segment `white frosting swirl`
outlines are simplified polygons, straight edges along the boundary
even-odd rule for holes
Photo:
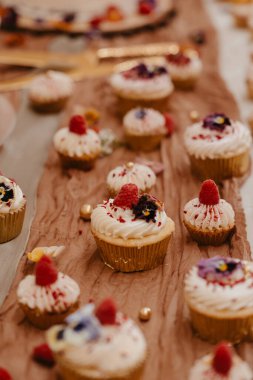
[[[129,371],[139,367],[144,362],[146,355],[146,341],[140,329],[131,319],[128,319],[120,325],[103,325],[101,329],[101,335],[98,339],[89,341],[82,345],[77,347],[73,345],[65,348],[61,354],[66,365],[74,368],[75,371],[81,375],[96,379],[101,378],[114,378],[119,376],[123,378],[125,375],[129,375]]]
[[[199,229],[206,230],[228,229],[232,228],[235,224],[235,214],[233,209],[231,205],[223,199],[220,199],[219,203],[215,205],[206,205],[201,203],[197,197],[187,203],[184,208],[184,218],[185,222]]]
[[[174,88],[168,73],[163,74],[149,79],[128,79],[124,77],[122,73],[116,73],[111,76],[110,83],[116,93],[125,97],[136,99],[155,99],[159,97],[163,98],[171,94]]]
[[[190,60],[188,64],[178,64],[168,61],[167,62],[167,63],[172,80],[186,80],[190,78],[197,79],[200,74],[202,70],[202,62],[198,56],[193,56],[195,57],[190,57],[189,56]]]
[[[24,205],[26,201],[22,191],[20,187],[12,180],[4,176],[0,175],[0,214],[2,213],[4,214],[17,210]],[[7,186],[13,193],[13,198],[6,202],[4,200],[4,194],[6,190],[5,186]],[[1,188],[1,184],[5,185],[4,187],[2,186]]]
[[[128,169],[127,165],[119,166],[114,169],[110,171],[107,177],[107,184],[109,188],[116,192],[120,190],[122,186],[126,184],[131,183],[135,184],[139,189],[139,190],[143,192],[147,189],[149,189],[155,184],[156,180],[156,176],[152,169],[147,166],[139,164],[133,164],[133,166]]]
[[[236,311],[253,307],[253,263],[244,261],[250,274],[249,276],[245,277],[245,281],[239,282],[232,286],[228,285],[221,285],[217,283],[210,283],[198,275],[198,267],[194,266],[186,276],[185,281],[185,291],[187,299],[192,304],[199,308],[211,311]]]
[[[208,158],[212,159],[225,158],[230,158],[242,154],[250,148],[252,142],[252,138],[249,129],[241,123],[237,121],[231,121],[232,125],[225,127],[224,131],[211,130],[208,128],[202,128],[202,122],[196,123],[186,129],[185,136],[185,145],[189,154],[202,159]]]
[[[87,129],[86,133],[81,135],[71,132],[67,127],[61,129],[57,131],[54,137],[54,144],[55,148],[58,152],[71,157],[96,156],[100,155],[101,149],[101,144],[100,139],[97,133],[91,129]]]
[[[39,101],[48,102],[57,100],[61,98],[69,97],[72,93],[73,89],[73,83],[71,78],[67,75],[61,72],[53,71],[49,71],[44,74],[37,76],[30,84],[28,96],[31,101]]]
[[[94,210],[91,216],[91,227],[96,231],[107,236],[115,238],[130,239],[132,238],[135,239],[141,238],[147,236],[158,234],[165,226],[168,218],[164,210],[157,210],[155,221],[146,222],[145,220],[141,219],[135,219],[135,215],[131,209],[124,209],[113,205],[113,199],[109,199],[109,200],[97,206]]]
[[[125,132],[136,135],[149,135],[166,134],[167,130],[165,126],[165,118],[160,112],[150,108],[145,108],[143,109],[137,108],[131,110],[124,116],[123,123]],[[137,116],[140,111],[142,111],[146,114],[141,118]]]
[[[31,309],[38,309],[42,312],[55,313],[60,313],[66,311],[70,307],[77,302],[80,294],[80,290],[78,284],[71,278],[63,273],[59,272],[57,281],[49,286],[40,286],[36,284],[36,279],[35,275],[29,275],[24,278],[20,283],[17,290],[17,295],[19,303],[23,304],[27,306]]]
[[[196,361],[193,367],[190,372],[189,380],[244,380],[253,380],[253,375],[251,370],[247,363],[242,360],[237,355],[233,355],[233,362],[232,367],[229,372],[228,376],[224,376],[219,374],[215,372],[212,366],[213,355],[209,354],[200,359]]]

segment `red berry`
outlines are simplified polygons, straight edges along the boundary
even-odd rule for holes
[[[107,298],[109,299],[105,299],[97,308],[95,312],[95,314],[98,319],[102,325],[111,325],[115,324],[116,320],[116,315],[117,311],[116,306],[114,302],[111,298]]]
[[[138,187],[134,184],[130,183],[123,186],[122,186],[120,191],[114,200],[113,204],[116,206],[123,208],[131,208],[132,206],[133,205],[138,203]]]
[[[37,264],[35,269],[36,283],[37,285],[42,286],[47,286],[52,284],[56,282],[58,277],[58,273],[56,268],[51,258],[50,257],[45,255],[40,260]]]
[[[218,187],[217,186],[213,180],[210,179],[203,182],[201,188],[199,195],[199,202],[205,205],[214,205],[218,204],[220,199]]]
[[[0,368],[0,380],[12,380],[12,376],[7,372],[8,371],[3,368]]]
[[[175,129],[175,126],[174,121],[170,114],[168,113],[164,113],[165,123],[165,128],[166,126],[168,136],[171,136]]]
[[[212,363],[212,367],[216,373],[227,376],[232,366],[232,351],[230,347],[227,343],[221,343],[216,347]]]
[[[51,367],[55,364],[54,358],[51,350],[47,344],[43,344],[36,346],[33,351],[33,359],[41,364]]]
[[[84,117],[80,115],[76,115],[71,117],[69,124],[69,129],[72,133],[76,133],[77,134],[82,135],[87,133],[86,123]]]
[[[144,1],[141,1],[139,5],[139,13],[143,15],[149,15],[151,12],[152,14],[153,8],[152,4],[149,3]]]
[[[100,25],[104,20],[104,18],[102,17],[97,17],[93,18],[91,21],[90,19],[90,24],[92,28],[97,29],[101,26]]]

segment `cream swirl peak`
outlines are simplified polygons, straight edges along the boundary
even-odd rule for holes
[[[0,213],[6,213],[17,210],[20,207],[25,204],[25,196],[24,196],[22,191],[15,181],[6,177],[2,175],[0,175]]]
[[[193,124],[192,126],[187,128],[185,134],[185,143],[188,153],[202,159],[209,158],[213,159],[218,158],[229,158],[244,152],[250,148],[252,141],[251,135],[249,129],[244,125],[238,121],[233,121],[223,114],[216,113],[208,116],[201,122]]]
[[[138,195],[138,187],[135,185],[130,183],[123,186],[115,199],[110,199],[99,205],[95,208],[91,216],[91,225],[94,230],[107,236],[118,237],[125,239],[135,238],[139,238],[159,233],[160,230],[164,228],[167,222],[168,218],[164,210],[163,204],[153,197],[147,194]]]

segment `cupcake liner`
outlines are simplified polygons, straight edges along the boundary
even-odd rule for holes
[[[120,190],[120,189],[117,191],[114,189],[108,186],[107,191],[108,189],[108,197],[111,198],[115,198],[118,193]],[[139,189],[139,194],[143,194],[150,193],[151,189],[153,188],[151,186],[150,188],[146,188],[143,190]]]
[[[210,178],[217,182],[233,177],[239,177],[245,174],[249,168],[250,160],[249,152],[248,150],[243,153],[239,155],[230,158],[210,159],[209,158],[203,159],[190,155],[191,166],[193,174],[194,174],[202,180],[208,179]]]
[[[99,238],[94,234],[95,239],[98,247],[100,251],[100,255],[105,264],[114,270],[124,272],[129,272],[142,271],[149,270],[155,268],[163,263],[165,257],[167,252],[167,248],[171,237],[171,235],[167,236],[163,239],[152,244],[146,245],[140,247],[134,246],[121,246],[109,243]]]
[[[63,380],[140,380],[142,376],[143,372],[144,364],[143,362],[139,363],[139,365],[133,369],[130,368],[128,374],[120,375],[119,373],[116,375],[112,377],[104,377],[103,375],[94,377],[88,376],[84,374],[78,373],[78,368],[73,368],[66,364],[64,360],[64,354],[63,356],[57,355],[55,355],[55,359],[58,365],[60,372],[62,376]]]
[[[234,231],[234,227],[233,227],[229,229],[225,229],[213,231],[203,231],[192,226],[186,222],[184,220],[184,224],[187,229],[193,240],[197,241],[199,244],[204,245],[209,245],[218,246],[224,243],[230,236],[233,232]]]
[[[4,214],[0,214],[0,243],[4,243],[9,241],[13,239],[18,236],[21,232],[23,225],[26,207],[26,203],[25,201],[23,205],[17,210]]]
[[[161,141],[165,136],[166,135],[144,135],[140,136],[128,134],[125,134],[125,139],[127,144],[132,150],[139,151],[139,150],[149,152],[147,151],[151,151],[155,149],[160,145]]]
[[[63,323],[66,317],[74,312],[78,309],[79,305],[79,301],[77,301],[64,312],[58,313],[54,313],[42,312],[38,309],[32,309],[30,308],[26,305],[20,303],[20,307],[21,307],[28,320],[36,327],[40,329],[47,329],[52,326],[54,325]]]
[[[59,157],[62,165],[64,169],[74,168],[82,170],[87,171],[91,170],[94,166],[95,165],[95,161],[96,159],[92,157],[90,159],[86,158],[85,159],[72,157],[69,157],[58,152]]]
[[[64,108],[66,104],[69,99],[69,97],[65,97],[54,100],[56,101],[46,102],[30,100],[31,107],[37,112],[42,113],[56,113],[60,111]]]
[[[195,86],[197,79],[196,77],[190,77],[188,78],[182,79],[176,78],[172,78],[172,80],[176,88],[182,90],[192,90]]]
[[[194,309],[195,308],[190,307],[190,313],[192,326],[195,331],[202,339],[207,340],[212,343],[217,343],[224,340],[235,344],[245,340],[253,340],[253,312],[250,316],[234,317],[227,318],[224,314],[224,318],[220,318],[203,314]]]
[[[143,99],[136,99],[126,98],[118,95],[118,108],[120,115],[124,115],[129,111],[134,108],[139,107],[148,108],[152,108],[157,110],[161,112],[164,112],[168,110],[168,102],[169,96],[167,95],[166,97],[154,99],[147,100]]]

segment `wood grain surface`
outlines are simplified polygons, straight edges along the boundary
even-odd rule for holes
[[[211,257],[217,254],[249,259],[250,255],[246,234],[244,213],[242,209],[237,180],[226,181],[222,188],[222,196],[233,205],[236,212],[236,232],[231,242],[220,247],[200,247],[189,238],[182,223],[182,210],[185,203],[198,194],[200,184],[190,173],[189,162],[181,139],[185,128],[190,123],[189,112],[194,109],[198,110],[202,116],[213,111],[222,111],[233,117],[239,117],[237,107],[233,98],[226,88],[218,72],[218,52],[216,36],[201,0],[178,0],[178,15],[171,26],[125,38],[117,37],[110,40],[110,45],[169,40],[187,41],[191,32],[202,28],[207,34],[207,43],[200,49],[204,63],[204,72],[194,92],[174,92],[169,105],[170,111],[174,116],[177,126],[176,132],[171,139],[164,139],[160,150],[139,156],[164,162],[165,172],[159,176],[153,194],[165,202],[166,212],[176,223],[176,232],[168,250],[164,265],[149,272],[126,274],[116,273],[104,266],[99,257],[89,224],[79,219],[79,208],[84,203],[96,204],[106,196],[105,187],[105,180],[107,172],[116,165],[135,159],[135,154],[123,148],[118,149],[111,156],[98,160],[95,169],[87,174],[74,170],[62,171],[56,154],[51,147],[38,190],[37,211],[32,227],[27,250],[40,246],[62,244],[67,246],[66,252],[57,260],[59,269],[71,276],[78,282],[81,288],[81,302],[85,304],[91,297],[97,302],[107,296],[113,296],[121,310],[137,321],[143,330],[148,342],[149,354],[142,380],[180,380],[187,379],[190,367],[195,359],[211,350],[212,346],[193,335],[183,297],[183,281],[186,271],[202,257]],[[15,380],[52,380],[56,378],[56,369],[52,370],[41,367],[30,359],[34,345],[44,342],[44,334],[30,325],[25,319],[17,304],[16,297],[17,286],[23,276],[33,271],[33,266],[23,257],[10,293],[0,311],[0,365],[9,369]],[[77,85],[74,97],[66,113],[66,121],[74,104],[78,102],[88,106],[95,106],[101,111],[102,117],[101,127],[112,128],[120,134],[121,130],[121,121],[117,115],[117,103],[105,79],[89,80]],[[152,318],[149,322],[141,324],[137,317],[139,309],[144,306],[150,306],[154,312]],[[253,366],[253,351],[250,344],[246,343],[238,347],[239,352]],[[108,45],[108,41],[102,40],[96,44],[102,46]]]

